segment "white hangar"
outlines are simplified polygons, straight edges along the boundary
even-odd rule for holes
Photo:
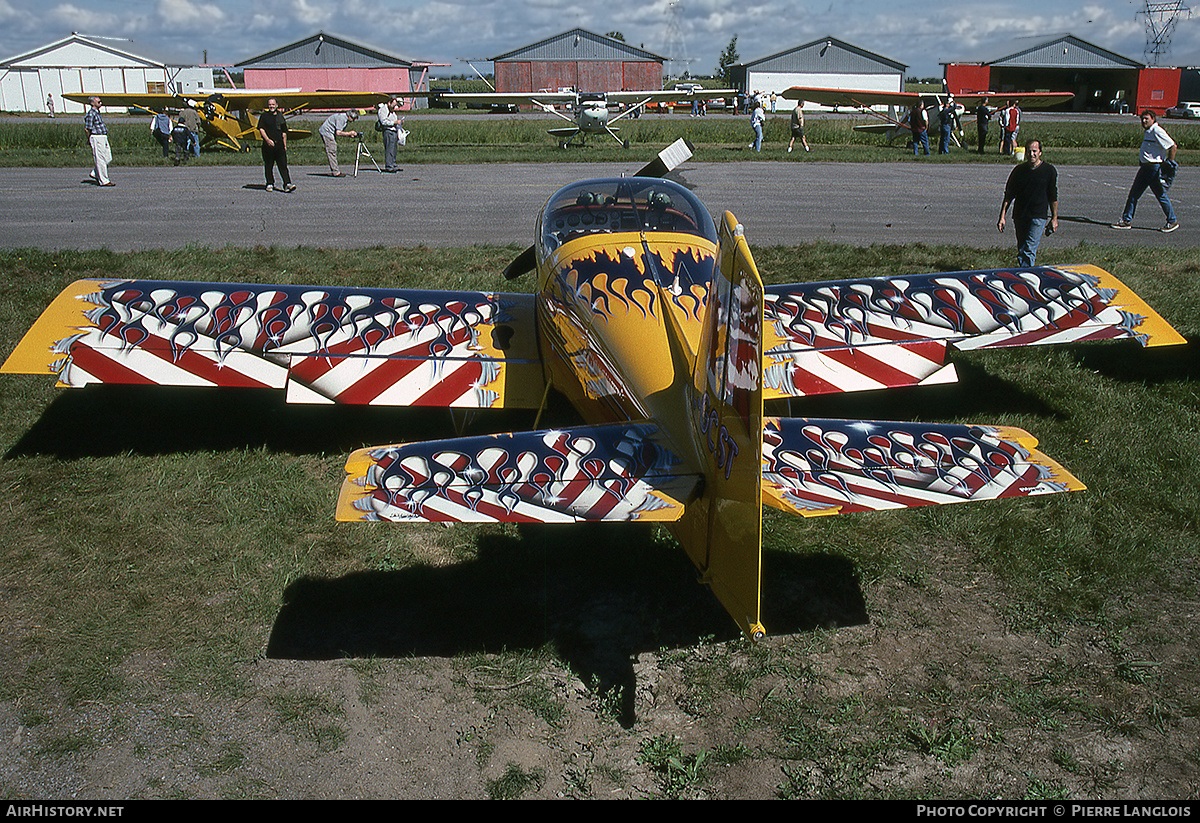
[[[98,91],[102,93],[136,93],[178,91],[192,91],[201,86],[213,86],[213,70],[136,53],[130,40],[88,37],[73,33],[68,37],[0,62],[0,111],[48,112],[47,97],[52,98],[55,112],[82,112],[83,105],[63,100],[61,94]]]

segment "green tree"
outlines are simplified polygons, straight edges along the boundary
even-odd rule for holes
[[[613,31],[606,33],[606,37],[617,40],[622,42],[626,42],[625,37],[620,31]]]
[[[720,55],[717,68],[717,73],[722,83],[727,88],[733,87],[732,67],[738,64],[740,58],[737,49],[737,36],[735,33],[728,45]]]

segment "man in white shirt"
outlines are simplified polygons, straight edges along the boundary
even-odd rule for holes
[[[108,130],[100,111],[101,105],[100,98],[92,95],[89,99],[89,105],[84,118],[84,126],[87,133],[94,160],[94,167],[90,176],[99,186],[110,187],[116,185],[108,179],[108,166],[112,159],[111,149],[108,138]]]
[[[383,135],[385,165],[383,171],[389,173],[396,173],[399,169],[397,164],[398,136],[398,118],[399,100],[394,97],[378,105],[378,119]]]
[[[1166,217],[1166,224],[1159,230],[1165,233],[1174,232],[1178,227],[1177,218],[1167,194],[1168,182],[1164,184],[1164,177],[1168,181],[1173,180],[1177,164],[1175,160],[1177,145],[1157,122],[1154,112],[1147,109],[1141,113],[1141,120],[1144,131],[1143,139],[1139,152],[1139,168],[1129,192],[1121,220],[1111,226],[1116,229],[1130,229],[1138,200],[1148,187],[1154,193]]]

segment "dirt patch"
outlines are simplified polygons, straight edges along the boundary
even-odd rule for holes
[[[1035,626],[997,608],[1005,600],[998,581],[948,550],[929,553],[929,574],[920,581],[883,580],[862,590],[867,620],[844,626],[845,596],[823,603],[809,591],[820,579],[790,581],[815,625],[751,645],[724,632],[708,637],[708,623],[674,602],[667,611],[684,625],[645,636],[649,593],[608,590],[590,601],[557,605],[547,611],[553,643],[527,653],[481,652],[304,659],[268,656],[243,663],[239,675],[250,687],[235,699],[218,690],[183,693],[170,683],[166,661],[151,656],[124,662],[129,687],[120,702],[32,706],[16,694],[0,702],[0,784],[8,798],[113,799],[146,797],[265,798],[696,797],[731,798],[815,797],[1196,798],[1199,733],[1195,601],[1143,604],[1168,631],[1116,638],[1084,625]],[[323,614],[335,634],[364,616],[344,606]],[[4,648],[17,651],[21,625],[3,626]],[[646,648],[653,637],[675,637],[672,644]],[[708,610],[702,589],[692,605]]]

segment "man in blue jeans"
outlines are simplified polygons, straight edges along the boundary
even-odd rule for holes
[[[1111,226],[1115,229],[1130,229],[1138,200],[1148,187],[1152,190],[1164,213],[1167,223],[1159,230],[1165,233],[1174,232],[1178,227],[1177,218],[1166,192],[1174,177],[1177,166],[1175,159],[1177,146],[1175,142],[1156,121],[1156,116],[1153,111],[1147,109],[1141,113],[1141,120],[1144,131],[1143,139],[1139,152],[1139,168],[1129,192],[1121,220]]]
[[[1047,229],[1052,233],[1058,229],[1058,198],[1056,169],[1050,164],[1043,162],[1041,142],[1035,139],[1028,142],[1026,148],[1026,160],[1014,168],[1007,181],[997,227],[1000,232],[1004,231],[1008,206],[1013,205],[1013,223],[1017,238],[1018,254],[1017,267],[1032,267],[1036,265],[1036,255],[1043,236]]]

